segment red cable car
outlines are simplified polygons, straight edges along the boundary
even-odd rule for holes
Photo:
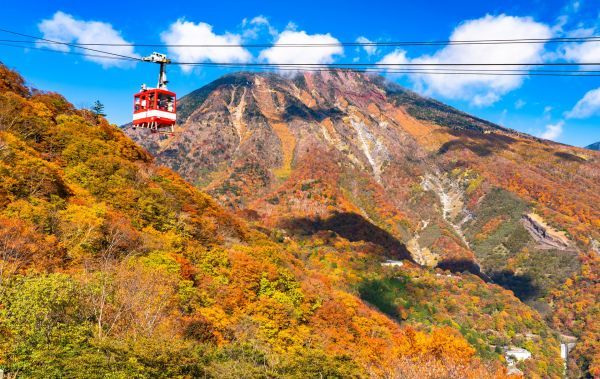
[[[166,70],[165,65],[171,62],[164,54],[154,53],[151,56],[143,58],[144,61],[159,63],[160,67],[159,78],[157,88],[148,88],[143,84],[140,92],[134,95],[133,126],[134,129],[138,127],[150,129],[151,132],[156,132],[172,134],[174,131],[174,126],[176,122],[176,112],[177,106],[175,93],[167,90],[167,85]]]

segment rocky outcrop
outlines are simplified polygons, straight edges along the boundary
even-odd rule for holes
[[[424,177],[421,185],[426,190],[434,192],[438,197],[442,207],[442,215],[444,219],[454,230],[461,239],[461,240],[468,248],[469,244],[466,239],[462,230],[462,225],[470,220],[473,216],[465,209],[464,202],[464,193],[462,184],[457,180],[450,179],[447,174],[443,174],[436,170],[435,172],[426,174]]]
[[[572,248],[572,244],[564,232],[559,231],[551,227],[538,215],[533,213],[530,213],[523,216],[521,220],[524,226],[537,243],[540,248],[567,250]]]
[[[415,234],[415,236],[409,240],[406,246],[413,258],[415,262],[421,265],[429,267],[435,267],[438,263],[440,258],[438,254],[433,253],[429,248],[420,246],[419,242],[419,234]]]

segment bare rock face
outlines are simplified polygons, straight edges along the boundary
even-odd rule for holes
[[[223,204],[265,226],[283,228],[305,236],[325,228],[348,238],[366,239],[402,257],[408,256],[419,263],[457,271],[468,270],[493,275],[493,270],[515,270],[511,275],[526,275],[528,265],[541,256],[529,253],[539,250],[549,256],[542,260],[565,268],[566,276],[578,267],[566,257],[556,255],[558,251],[591,250],[591,241],[600,240],[600,194],[595,190],[600,180],[600,157],[585,150],[555,144],[513,131],[474,117],[431,99],[420,96],[380,77],[345,70],[284,75],[269,73],[238,73],[227,75],[183,97],[178,105],[179,121],[174,137],[169,138],[128,130],[129,135],[148,149],[159,163],[170,167],[211,194]],[[567,243],[530,219],[533,209],[546,219],[568,231],[572,241]],[[515,269],[505,263],[517,259],[526,266]]]
[[[136,130],[129,134],[156,156],[159,162],[176,170],[188,180],[201,186],[226,205],[252,214],[271,226],[277,226],[295,219],[327,218],[343,212],[352,212],[403,241],[412,234],[422,215],[407,205],[412,195],[411,189],[432,167],[430,152],[420,146],[412,134],[423,127],[433,132],[439,127],[427,120],[446,116],[442,113],[418,114],[422,121],[409,113],[418,109],[414,104],[424,101],[444,109],[443,105],[387,83],[380,78],[349,71],[335,71],[300,74],[291,78],[277,75],[244,73],[229,75],[181,99],[179,106],[179,124],[174,138],[166,138]],[[478,130],[496,129],[494,125],[453,110],[456,129],[471,128]],[[462,241],[454,235],[449,242],[458,250],[467,250]],[[436,213],[435,217],[445,229],[447,224]]]
[[[341,171],[358,170],[380,185],[393,185],[394,173],[399,171],[412,177],[425,173],[424,165],[428,152],[415,142],[410,129],[416,121],[409,113],[415,113],[425,120],[443,117],[434,110],[429,114],[420,111],[413,105],[418,101],[428,102],[437,107],[445,106],[383,82],[380,78],[349,71],[306,73],[289,79],[275,74],[256,74],[244,73],[229,75],[181,99],[179,106],[181,123],[174,138],[160,140],[159,136],[144,135],[144,131],[131,131],[131,135],[149,149],[162,163],[175,169],[188,179],[207,187],[215,195],[232,206],[246,208],[254,200],[288,179],[295,170],[308,162],[312,164],[316,155],[344,166]],[[493,125],[454,110],[453,127],[481,130],[499,129]],[[428,129],[435,129],[432,123]]]
[[[540,216],[533,213],[525,214],[522,220],[525,227],[542,248],[569,249],[572,245],[564,232],[561,232],[549,226]]]

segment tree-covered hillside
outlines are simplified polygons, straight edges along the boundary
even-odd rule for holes
[[[0,64],[0,367],[8,377],[57,378],[61,377],[170,378],[216,377],[221,378],[319,377],[338,378],[386,377],[455,378],[506,377],[506,367],[501,348],[514,345],[529,348],[535,356],[519,366],[530,377],[561,377],[562,368],[556,336],[539,317],[509,292],[468,273],[452,275],[440,270],[425,269],[406,260],[403,266],[390,269],[381,265],[388,250],[370,241],[351,241],[336,234],[320,233],[295,242],[278,231],[248,226],[169,169],[154,165],[152,157],[106,120],[86,110],[77,110],[58,94],[29,89],[19,75]]]

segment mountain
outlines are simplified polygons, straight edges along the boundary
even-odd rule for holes
[[[600,150],[600,142],[596,142],[596,143],[591,144],[585,147],[588,149],[593,150]]]
[[[504,286],[544,316],[550,324],[566,334],[574,334],[581,339],[574,351],[571,370],[591,370],[599,328],[591,315],[598,313],[598,304],[593,299],[600,291],[592,273],[597,271],[600,234],[600,195],[597,191],[600,155],[583,149],[553,143],[495,125],[405,89],[382,78],[352,71],[339,70],[283,76],[276,74],[238,73],[227,75],[181,98],[179,105],[179,123],[174,137],[167,138],[140,130],[126,132],[156,157],[157,162],[171,168],[257,227],[275,231],[277,235],[297,243],[314,244],[325,231],[351,242],[368,242],[382,247],[388,258],[408,259],[422,266],[474,273],[488,282]],[[580,313],[568,302],[575,295],[590,307]]]
[[[354,212],[354,203],[340,206],[325,191],[354,198],[328,186],[332,182],[300,181],[320,201],[330,202],[332,216],[309,223],[315,230],[301,238],[287,236],[284,231],[255,221],[245,221],[167,168],[156,165],[153,158],[115,126],[89,111],[76,109],[60,95],[27,88],[21,75],[0,64],[0,331],[0,368],[11,377],[121,377],[162,378],[183,377],[248,378],[262,377],[427,378],[452,377],[461,378],[508,377],[504,349],[514,346],[528,349],[534,357],[512,368],[530,376],[560,377],[562,372],[558,337],[537,313],[499,286],[467,272],[454,274],[404,261],[385,262],[390,255],[402,257],[406,248],[392,233]],[[335,212],[347,206],[347,213]]]

